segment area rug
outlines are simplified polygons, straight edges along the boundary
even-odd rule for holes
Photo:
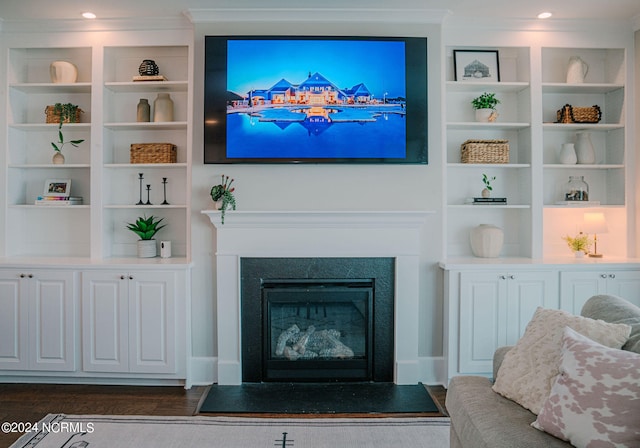
[[[327,418],[305,418],[301,419],[275,418],[207,417],[199,416],[187,417],[106,416],[50,414],[36,425],[38,429],[26,434],[13,444],[10,448],[65,448],[132,447],[173,448],[194,447],[247,448],[276,447],[291,448],[382,447],[402,447],[445,448],[449,446],[449,418],[369,418],[357,419]]]
[[[394,413],[438,413],[439,409],[423,384],[409,385],[398,385],[391,383],[245,383],[238,386],[212,385],[198,411],[200,413],[217,413],[221,414],[238,413],[315,414]]]

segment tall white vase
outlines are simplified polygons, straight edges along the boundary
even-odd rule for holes
[[[586,131],[576,132],[576,140],[575,147],[577,158],[578,164],[591,164],[595,163],[595,150],[591,140],[590,132]]]
[[[502,229],[496,226],[488,224],[481,224],[471,230],[470,235],[470,240],[472,252],[476,257],[489,258],[494,258],[498,257],[502,249],[504,238],[504,234]]]
[[[154,122],[168,122],[173,121],[173,116],[174,104],[168,93],[159,93],[154,101]]]
[[[577,164],[577,156],[575,148],[573,143],[563,143],[561,149],[559,156],[559,160],[561,164]]]
[[[589,66],[581,58],[577,56],[572,56],[569,60],[567,71],[566,82],[569,83],[584,83],[585,78],[588,72]]]

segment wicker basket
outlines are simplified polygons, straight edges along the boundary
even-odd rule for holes
[[[461,163],[493,163],[497,164],[504,163],[509,163],[509,144],[508,140],[466,140],[461,146]]]
[[[598,123],[601,119],[602,114],[600,108],[596,105],[589,107],[576,107],[566,104],[563,108],[557,111],[557,123]]]
[[[169,143],[137,143],[131,144],[130,153],[130,164],[176,163],[177,159],[177,152],[176,145]]]
[[[53,123],[60,123],[60,114],[55,112],[55,106],[51,105],[47,105],[45,109],[46,119],[46,124]],[[75,116],[74,120],[67,116],[63,119],[63,123],[80,123],[80,114],[84,112],[78,107],[75,112]]]

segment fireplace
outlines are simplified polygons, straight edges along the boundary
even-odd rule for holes
[[[337,381],[393,381],[393,358],[394,336],[393,320],[394,298],[394,258],[286,258],[241,258],[242,378],[243,382],[282,381],[305,381],[314,382]]]
[[[232,211],[227,213],[223,225],[219,211],[205,210],[203,214],[207,215],[214,227],[217,334],[217,355],[214,380],[221,385],[236,385],[242,383],[247,364],[254,362],[241,346],[247,325],[242,319],[249,313],[241,302],[245,283],[241,266],[246,260],[270,258],[321,259],[371,258],[392,260],[393,281],[387,282],[376,280],[374,287],[374,326],[377,318],[379,293],[386,283],[391,297],[386,336],[379,337],[379,331],[375,329],[372,370],[374,381],[388,381],[379,378],[388,378],[397,384],[416,384],[421,378],[418,354],[419,278],[421,237],[430,211]],[[321,279],[345,279],[350,271],[340,268],[336,273],[314,276]],[[272,275],[271,279],[313,278],[305,274],[292,276],[280,273]],[[369,279],[377,276],[358,273],[356,279]],[[258,283],[257,295],[261,296],[260,281],[257,276],[253,281]],[[254,347],[250,351],[258,350],[260,363],[262,356],[262,347]],[[250,364],[249,370],[262,369],[261,365]],[[262,305],[259,299],[258,311],[250,314],[262,314]],[[300,306],[300,312],[306,316],[306,306]],[[310,313],[315,313],[315,304],[309,306]],[[389,362],[377,363],[378,359],[389,359]],[[319,304],[319,313],[324,311]]]

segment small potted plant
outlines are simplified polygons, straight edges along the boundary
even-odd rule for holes
[[[495,106],[501,102],[495,97],[496,93],[490,93],[484,92],[483,94],[471,101],[472,107],[476,110],[475,115],[476,121],[483,122],[492,122],[496,120],[498,116]]]
[[[485,174],[483,174],[482,180],[484,185],[484,189],[482,190],[481,195],[484,198],[488,198],[491,196],[491,192],[493,189],[492,185],[491,187],[491,182],[495,181],[496,177],[494,176],[490,178]]]
[[[235,179],[230,179],[229,176],[222,175],[221,183],[212,187],[210,193],[211,197],[214,202],[216,210],[221,210],[221,221],[224,225],[225,212],[230,206],[232,210],[236,210],[236,202],[232,192],[236,189],[231,186]]]
[[[85,139],[81,139],[65,141],[62,130],[63,122],[61,119],[58,128],[58,142],[50,142],[55,152],[52,160],[53,164],[64,164],[65,160],[64,156],[62,153],[62,149],[67,143],[77,148],[79,144],[83,143]]]
[[[577,258],[581,258],[588,253],[591,245],[591,240],[587,234],[581,232],[574,237],[567,235],[561,238],[566,241],[568,246],[573,252]]]
[[[139,258],[151,258],[157,256],[157,251],[156,240],[153,238],[157,232],[167,225],[159,225],[163,220],[164,218],[157,219],[153,215],[149,217],[138,217],[135,223],[127,223],[127,229],[137,234],[140,238],[137,243],[137,254]]]

